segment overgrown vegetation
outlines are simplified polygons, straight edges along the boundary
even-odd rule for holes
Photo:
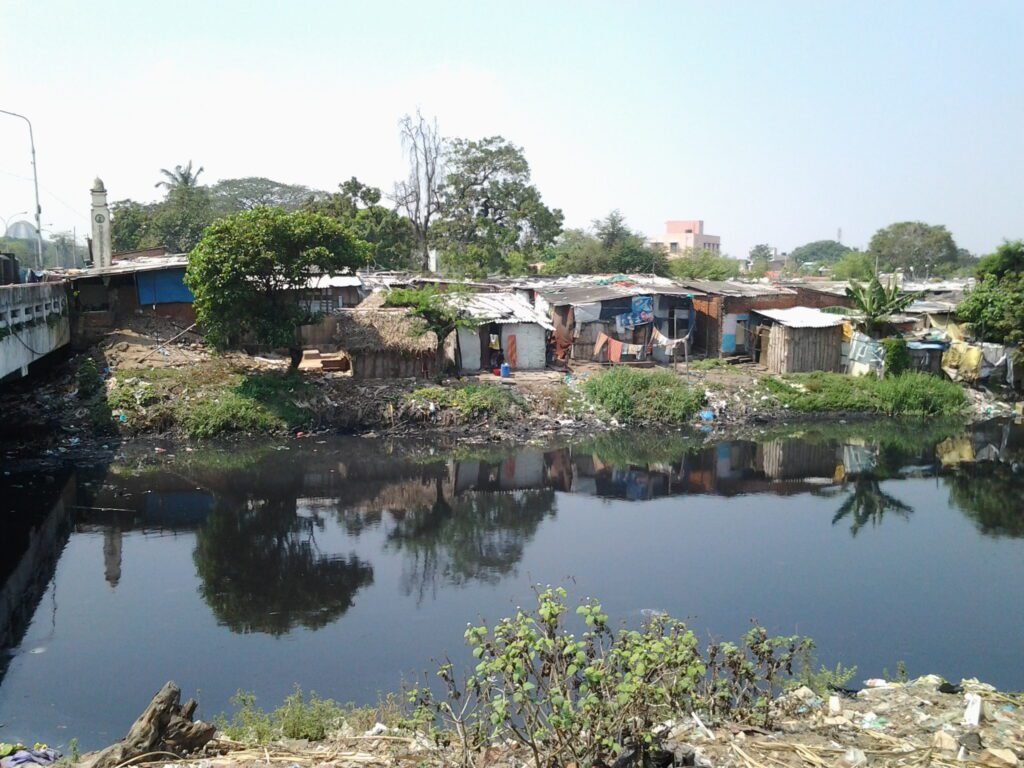
[[[286,698],[282,706],[269,712],[259,709],[255,694],[239,690],[230,701],[235,710],[230,719],[224,713],[214,719],[216,725],[228,738],[248,744],[265,744],[273,740],[284,738],[294,739],[322,740],[335,731],[348,727],[355,733],[369,729],[378,721],[392,727],[400,722],[402,708],[397,698],[391,695],[379,702],[377,707],[357,707],[352,704],[340,704],[330,699],[320,698],[313,690],[307,695],[296,685],[294,692]]]
[[[966,394],[958,384],[924,373],[910,372],[897,376],[879,380],[872,377],[856,377],[834,373],[816,372],[764,378],[763,385],[779,403],[794,410],[808,412],[841,411],[865,411],[881,413],[890,416],[904,415],[911,416],[953,415],[961,412],[967,404]]]
[[[419,388],[407,395],[410,402],[428,406],[432,403],[438,407],[454,409],[461,419],[471,419],[487,416],[500,418],[528,412],[529,408],[525,400],[518,394],[503,386],[483,384],[470,384],[463,386],[448,387],[436,386]]]
[[[887,338],[880,341],[884,353],[885,369],[885,377],[899,376],[910,368],[911,360],[906,341],[901,338]]]
[[[308,387],[297,374],[259,373],[236,370],[224,364],[213,364],[205,367],[199,375],[193,370],[173,369],[144,369],[119,372],[105,402],[126,431],[179,431],[195,438],[207,438],[236,433],[279,433],[309,425],[314,415],[301,403]]]
[[[583,385],[584,392],[588,399],[610,416],[625,424],[636,423],[657,423],[667,425],[677,425],[689,422],[706,402],[704,392],[697,388],[689,386],[674,372],[665,370],[653,371],[635,369],[624,366],[616,366],[586,380]]]
[[[435,739],[452,740],[466,766],[473,765],[479,748],[510,739],[525,748],[536,766],[609,765],[626,750],[639,752],[638,764],[646,764],[646,753],[654,741],[656,725],[683,713],[696,711],[714,718],[727,712],[731,720],[771,724],[771,701],[792,675],[794,661],[813,646],[809,639],[798,637],[769,637],[765,629],[755,624],[739,643],[712,643],[702,652],[695,635],[682,622],[657,613],[638,629],[612,629],[600,604],[589,600],[576,609],[586,628],[579,637],[566,629],[567,591],[549,588],[538,592],[536,609],[518,611],[493,626],[469,626],[464,635],[479,663],[463,681],[451,663],[442,664],[437,673],[445,689],[438,695],[429,686],[410,691],[410,702],[417,708],[413,723],[435,727]]]
[[[705,371],[718,370],[732,372],[738,372],[741,370],[724,358],[707,358],[705,359],[691,361],[689,365],[690,370],[697,371]]]
[[[79,366],[76,377],[78,390],[78,395],[80,399],[89,399],[99,391],[103,384],[95,359],[87,356]]]
[[[985,257],[979,262],[977,272],[979,282],[974,290],[970,291],[957,309],[958,320],[972,323],[976,331],[984,340],[997,343],[1010,344],[1024,341],[1024,313],[1020,310],[1024,302],[1024,240],[1003,243],[996,252]]]

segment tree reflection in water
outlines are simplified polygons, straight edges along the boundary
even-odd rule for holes
[[[435,501],[431,506],[410,510],[396,522],[388,535],[388,546],[407,555],[408,561],[403,572],[402,587],[406,594],[415,594],[421,599],[443,585],[457,585],[472,581],[495,583],[511,572],[522,557],[525,546],[532,538],[544,517],[555,515],[554,491],[550,489],[532,489],[491,492],[466,491],[451,499],[445,498],[443,482],[437,480]]]
[[[872,475],[863,475],[856,478],[852,492],[845,500],[832,519],[833,526],[847,518],[851,520],[850,529],[851,535],[856,536],[869,522],[873,528],[881,524],[886,514],[894,514],[904,519],[908,519],[913,510],[910,506],[882,490],[878,478]]]
[[[355,592],[373,581],[373,568],[355,556],[325,556],[318,551],[314,531],[323,524],[319,519],[298,516],[293,493],[287,496],[219,504],[198,532],[194,560],[202,582],[201,593],[219,621],[237,633],[264,632],[275,636],[285,634],[298,626],[313,629],[325,626],[344,614],[352,605]]]
[[[986,462],[959,467],[944,479],[949,489],[951,504],[959,508],[975,525],[982,534],[992,537],[1024,538],[1024,475],[1020,470],[1020,466],[997,462]]]

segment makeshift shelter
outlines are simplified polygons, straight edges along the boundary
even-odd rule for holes
[[[329,318],[335,325],[332,336],[339,350],[348,357],[353,379],[434,377],[439,373],[436,355],[436,335],[429,331],[421,333],[420,321],[404,309],[365,309],[356,308],[339,310]]]
[[[794,307],[789,309],[769,309],[759,310],[754,313],[760,321],[756,338],[756,358],[773,373],[783,373],[817,371],[840,372],[844,317],[807,307]]]
[[[461,314],[475,323],[475,327],[457,329],[457,355],[462,371],[472,371],[495,368],[505,361],[514,370],[544,369],[547,361],[547,336],[555,328],[550,320],[524,297],[514,293],[481,293],[453,298]]]
[[[751,317],[751,312],[767,309],[792,308],[800,302],[796,290],[779,286],[734,281],[686,280],[684,284],[694,290],[693,306],[696,314],[694,345],[698,348],[703,349],[708,357],[721,357],[750,354],[755,344],[754,332],[756,324]]]
[[[611,276],[573,276],[535,285],[535,303],[538,309],[549,307],[554,325],[555,357],[561,359],[630,362],[651,359],[661,362],[669,362],[683,341],[688,342],[692,334],[694,296],[702,295],[698,291],[665,278],[642,275],[615,275]]]

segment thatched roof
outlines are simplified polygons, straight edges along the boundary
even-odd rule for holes
[[[374,351],[392,351],[413,354],[432,352],[436,350],[436,336],[433,332],[417,333],[422,326],[420,319],[413,317],[406,309],[364,309],[360,307],[338,311],[334,316],[338,325],[335,334],[340,349],[352,353]]]

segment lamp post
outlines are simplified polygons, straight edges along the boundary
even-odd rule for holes
[[[39,194],[38,179],[35,148],[34,143],[34,136],[31,121],[25,116],[18,113],[0,109],[0,113],[19,118],[25,121],[28,126],[29,132],[33,173],[35,200],[35,218],[37,234],[37,269],[42,269],[42,235],[40,222],[41,216],[41,207],[39,201]]]

